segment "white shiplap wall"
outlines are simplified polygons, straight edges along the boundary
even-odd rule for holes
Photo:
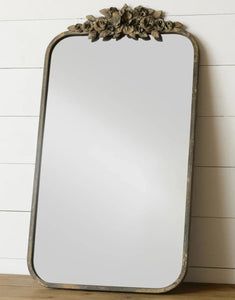
[[[200,40],[201,56],[199,100],[198,107],[195,173],[193,199],[191,240],[190,245],[190,267],[186,280],[208,282],[235,283],[235,178],[235,60],[235,0],[144,0],[141,4],[166,11],[171,19],[180,21],[188,26],[188,30]],[[46,46],[53,37],[87,14],[97,14],[100,8],[112,6],[123,6],[123,1],[67,0],[0,0],[0,34],[1,38],[0,57],[0,219],[0,273],[28,273],[26,265],[26,256],[33,174],[34,168],[43,60]],[[135,6],[141,2],[129,0],[129,4]]]

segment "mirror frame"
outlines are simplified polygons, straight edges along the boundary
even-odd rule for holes
[[[41,160],[43,143],[43,137],[45,120],[48,89],[50,68],[51,58],[54,47],[62,40],[74,36],[80,36],[82,37],[89,36],[89,32],[79,32],[74,29],[76,25],[68,27],[69,30],[60,34],[53,39],[48,46],[46,51],[44,65],[40,112],[38,132],[36,158],[34,178],[33,191],[29,237],[27,262],[29,271],[33,278],[37,280],[41,284],[46,287],[52,288],[71,289],[97,291],[124,292],[147,293],[164,293],[171,290],[179,285],[185,277],[187,269],[188,263],[189,234],[190,230],[190,216],[191,206],[192,186],[193,170],[195,138],[196,108],[196,103],[198,84],[199,62],[199,48],[194,36],[182,28],[175,30],[170,30],[166,32],[162,32],[162,34],[178,34],[187,37],[192,43],[194,50],[193,82],[192,87],[192,100],[191,113],[190,136],[189,148],[187,180],[186,205],[183,254],[182,269],[180,274],[176,281],[167,287],[161,288],[147,288],[127,287],[105,286],[90,285],[68,284],[54,283],[46,282],[38,276],[33,264],[34,252],[35,236],[37,216],[38,197],[40,177]]]

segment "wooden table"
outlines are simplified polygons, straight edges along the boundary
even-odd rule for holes
[[[184,283],[179,287],[173,291],[163,295],[138,294],[124,293],[96,292],[79,291],[71,290],[51,289],[43,287],[35,281],[30,276],[16,275],[0,275],[0,300],[37,300],[47,299],[70,300],[123,300],[129,300],[162,299],[166,300],[177,299],[187,299],[192,300],[196,299],[200,300],[221,299],[235,299],[235,285],[202,284],[192,283]]]

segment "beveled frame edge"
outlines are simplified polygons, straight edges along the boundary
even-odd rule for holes
[[[163,36],[166,34],[178,34],[187,37],[191,42],[193,46],[194,52],[193,79],[192,90],[190,136],[188,162],[187,183],[185,218],[184,240],[182,266],[180,274],[176,280],[171,284],[163,288],[149,288],[127,287],[106,286],[90,285],[69,284],[53,283],[47,282],[40,278],[35,270],[33,261],[34,255],[34,249],[37,213],[38,196],[40,175],[41,159],[43,143],[44,123],[45,125],[46,108],[49,78],[51,57],[53,50],[57,43],[58,43],[65,38],[73,36],[84,36],[88,35],[69,31],[64,32],[55,37],[48,46],[46,51],[44,65],[42,90],[39,122],[37,143],[36,160],[34,176],[33,191],[30,224],[28,246],[27,264],[30,273],[34,279],[45,287],[63,289],[85,290],[94,291],[122,292],[139,293],[165,293],[177,287],[183,280],[186,275],[188,264],[189,234],[190,232],[191,200],[192,190],[193,168],[194,157],[195,139],[196,111],[196,104],[198,85],[199,61],[199,47],[193,35],[183,29],[181,32],[174,32],[164,33]]]

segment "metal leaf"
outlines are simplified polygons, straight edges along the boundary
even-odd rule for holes
[[[76,28],[75,25],[72,25],[67,28],[67,29],[72,32],[76,32]]]
[[[157,12],[156,9],[153,13],[153,17],[155,18],[159,18],[162,17],[162,11],[158,10]]]
[[[135,32],[132,32],[128,34],[128,36],[135,40],[138,40],[139,37],[138,36]]]
[[[174,27],[177,28],[181,28],[179,29],[184,28],[184,25],[182,23],[178,22],[174,22]]]
[[[120,34],[115,34],[114,38],[117,40],[115,41],[117,41],[123,38],[125,35],[124,33],[118,33]]]
[[[86,18],[88,20],[93,22],[97,19],[92,15],[87,15]]]
[[[112,35],[110,35],[105,37],[104,36],[103,41],[110,41],[108,40],[112,39]]]
[[[141,39],[148,40],[150,39],[149,34],[145,32],[139,32],[138,34]]]
[[[91,39],[92,42],[96,41],[96,39],[97,41],[99,37],[97,32],[95,31],[90,31],[88,35],[88,38]]]
[[[114,26],[118,26],[121,22],[121,17],[119,13],[120,12],[114,12],[112,15],[110,22],[111,20],[111,22]]]
[[[160,35],[158,31],[157,30],[153,30],[151,33],[151,34],[157,41],[159,39]]]
[[[142,39],[146,41],[151,39],[149,35],[147,33],[147,36],[145,36],[139,35],[141,39]]]
[[[101,34],[99,36],[102,38],[106,38],[106,37],[111,35],[111,32],[109,30],[105,30],[99,33]]]
[[[173,28],[173,23],[170,21],[166,21],[165,24],[165,31],[168,32],[172,30]]]
[[[109,9],[104,9],[100,10],[100,13],[107,18],[110,18],[111,17],[111,13]]]

